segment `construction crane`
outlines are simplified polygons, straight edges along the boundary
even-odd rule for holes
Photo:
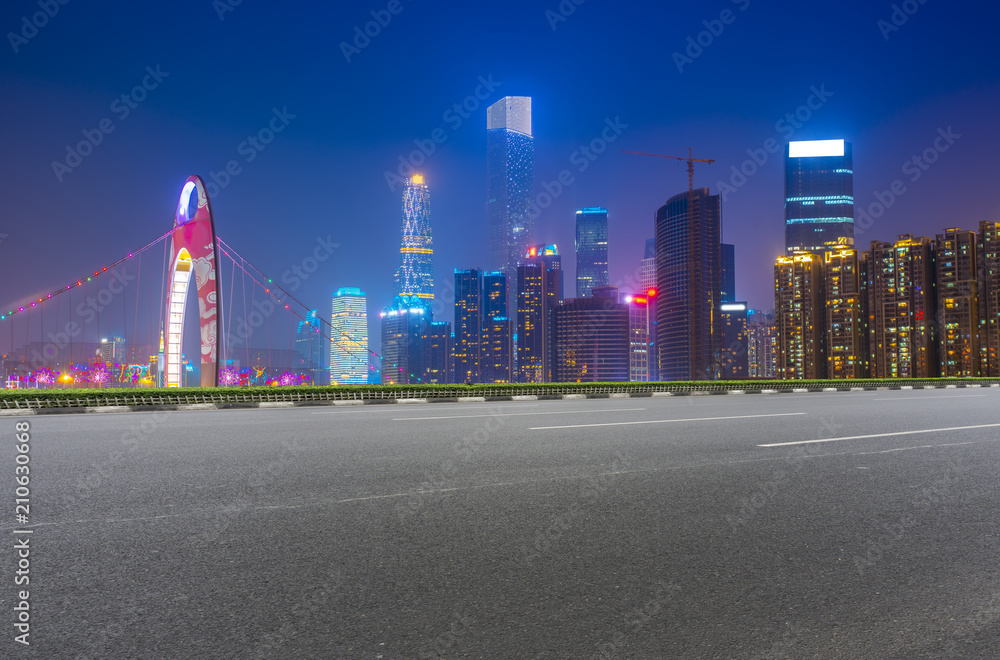
[[[689,146],[689,154],[688,158],[642,152],[623,150],[623,153],[662,158],[671,159],[688,163],[689,192],[693,192],[694,166],[695,162],[710,164],[717,162],[713,159],[695,159],[692,155],[692,150]]]

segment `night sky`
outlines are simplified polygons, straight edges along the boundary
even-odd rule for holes
[[[0,11],[3,150],[0,168],[5,204],[0,232],[0,304],[7,305],[55,288],[126,254],[170,229],[181,185],[191,173],[212,179],[234,160],[240,169],[213,197],[218,232],[229,244],[276,277],[312,254],[319,238],[330,236],[341,246],[295,293],[328,315],[330,295],[340,286],[357,286],[367,291],[370,318],[391,301],[400,237],[400,188],[391,189],[385,176],[439,128],[447,138],[419,169],[430,185],[438,293],[447,299],[453,269],[486,266],[486,106],[507,94],[533,97],[537,192],[568,169],[574,180],[535,223],[538,242],[558,243],[572,293],[574,210],[589,205],[609,208],[610,281],[621,282],[636,269],[658,205],[687,186],[683,164],[622,154],[624,149],[716,159],[696,169],[695,184],[717,190],[755,151],[765,162],[723,201],[724,239],[737,245],[737,297],[756,307],[773,307],[773,259],[783,251],[783,154],[760,151],[768,140],[845,138],[854,144],[856,215],[899,179],[906,189],[860,238],[859,246],[905,233],[932,235],[946,227],[973,228],[981,220],[1000,217],[996,155],[1000,146],[1000,49],[995,31],[1000,12],[993,3],[908,0],[895,14],[891,2],[790,3],[743,0],[704,2],[561,2],[535,2],[244,2],[203,0],[162,3],[69,1],[36,32],[21,20],[42,11],[36,1],[8,0]],[[114,128],[68,172],[67,149],[102,126]],[[907,161],[934,146],[940,130],[953,135],[916,182]],[[574,153],[601,136],[609,121],[621,132],[593,161]],[[362,48],[343,53],[375,11],[386,25]],[[273,123],[282,128],[266,146],[245,142]],[[144,99],[130,104],[120,98],[145,81]],[[452,108],[467,101],[474,109],[465,119]],[[378,322],[372,317],[369,334],[376,346]]]

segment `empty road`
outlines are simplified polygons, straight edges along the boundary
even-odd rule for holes
[[[18,644],[9,622],[0,650],[4,658],[333,658],[387,660],[418,658],[883,658],[996,658],[1000,644],[1000,389],[970,389],[326,407],[260,410],[37,416],[30,422],[31,514],[27,527],[14,522],[15,418],[0,418],[6,440],[0,484],[11,511],[0,518],[3,621],[15,621],[15,529],[31,529],[31,647]]]

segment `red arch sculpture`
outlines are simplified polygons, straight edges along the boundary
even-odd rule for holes
[[[164,336],[164,384],[168,387],[180,387],[183,382],[182,341],[187,294],[191,278],[195,279],[199,304],[201,353],[201,374],[200,383],[201,387],[218,386],[219,369],[218,356],[220,337],[221,299],[219,295],[219,279],[216,266],[218,262],[218,247],[211,205],[204,182],[199,176],[190,176],[184,185],[178,204],[171,241]],[[191,209],[192,193],[196,193],[197,207]]]

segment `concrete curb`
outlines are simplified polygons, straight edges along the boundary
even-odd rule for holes
[[[768,389],[662,392],[606,393],[455,397],[396,399],[380,399],[284,402],[252,402],[108,406],[37,408],[25,409],[0,409],[0,417],[19,417],[43,415],[82,414],[118,414],[132,412],[235,410],[244,409],[288,409],[306,407],[328,407],[399,404],[474,403],[524,401],[618,399],[684,396],[829,393],[902,390],[906,391],[973,388],[1000,388],[1000,384],[983,385],[979,383],[963,384],[949,384],[938,385],[865,387],[851,386],[818,388],[798,388],[779,390]]]

